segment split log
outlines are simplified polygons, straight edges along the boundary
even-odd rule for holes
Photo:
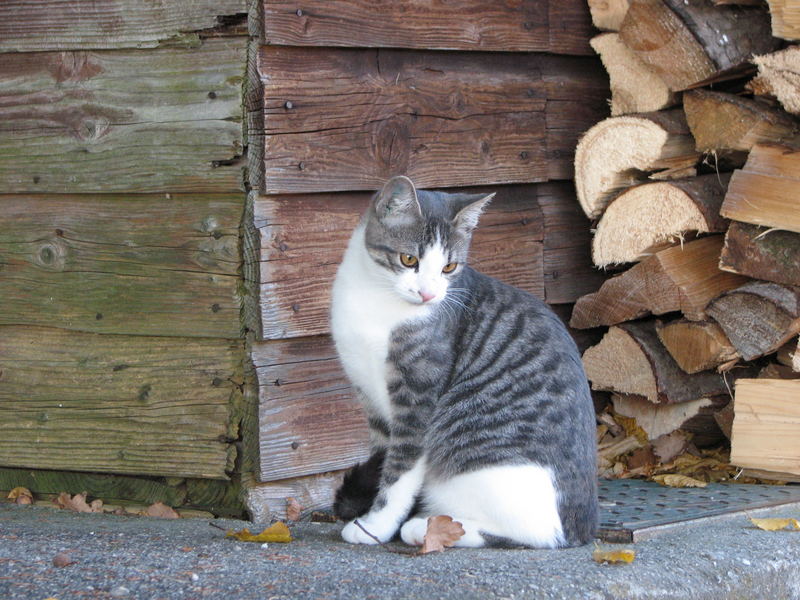
[[[592,388],[642,396],[652,403],[663,404],[674,404],[727,393],[728,387],[722,375],[708,371],[691,375],[684,372],[657,338],[654,321],[639,321],[611,327],[600,343],[586,350],[582,357],[587,376],[591,382]]]
[[[606,33],[592,38],[590,45],[598,53],[605,68],[609,75],[611,92],[611,115],[616,116],[633,113],[643,113],[660,110],[678,104],[678,98],[648,66],[633,52],[622,43],[617,33]]]
[[[630,0],[588,0],[592,21],[595,27],[603,31],[619,31],[621,25],[628,10],[630,4]]]
[[[777,37],[789,40],[800,40],[800,5],[794,0],[767,0],[771,16],[771,22],[772,34]]]
[[[581,297],[575,304],[569,326],[580,329],[612,325],[651,314],[658,315],[681,310],[689,319],[698,320],[704,318],[704,309],[708,302],[723,292],[746,283],[746,278],[721,271],[717,267],[723,236],[709,236],[662,250],[638,263],[626,271],[606,281],[597,292]]]
[[[791,231],[800,233],[800,196],[796,193],[800,182],[800,150],[777,144],[761,144],[754,146],[743,169],[734,172],[725,198],[720,210],[721,215],[729,219]]]
[[[724,293],[709,304],[706,311],[723,329],[730,340],[744,359],[749,360],[774,352],[800,331],[800,288],[771,283],[754,281],[733,290]]]
[[[781,347],[777,353],[776,358],[780,364],[793,368],[800,367],[800,338],[796,340],[792,339]],[[800,372],[800,368],[794,369]]]
[[[681,319],[665,324],[659,323],[656,328],[658,336],[662,343],[681,368],[687,373],[692,374],[711,369],[736,359],[740,356],[719,325],[710,321],[692,321]]]
[[[699,158],[682,109],[673,110],[610,118],[601,121],[588,130],[578,143],[575,153],[575,179],[578,199],[587,216],[592,219],[599,217],[617,192],[631,185],[647,180],[647,172],[681,170],[693,167]]]
[[[264,91],[265,192],[270,194],[367,190],[378,189],[391,175],[406,174],[421,187],[451,187],[572,178],[573,151],[580,133],[607,115],[608,81],[594,57],[571,57],[537,54],[428,52],[387,49],[345,49],[260,46],[258,67]]]
[[[240,404],[244,349],[240,340],[112,335],[95,334],[40,327],[0,326],[0,370],[3,379],[0,388],[0,465],[61,470],[229,479],[227,471],[233,470],[239,426],[233,406]]]
[[[699,177],[638,185],[623,192],[609,205],[598,224],[592,244],[592,255],[594,264],[599,267],[637,261],[663,247],[672,245],[685,238],[687,234],[721,232],[727,229],[728,223],[719,213],[728,183],[729,175],[710,174]]]
[[[777,363],[770,363],[762,368],[757,377],[759,379],[800,379],[800,373],[795,371],[789,366]]]
[[[198,193],[239,192],[243,191],[242,86],[247,50],[247,39],[226,38],[205,40],[199,47],[103,52],[41,52],[0,54],[0,181],[2,193],[26,193],[191,192]]]
[[[519,2],[487,2],[483,0],[459,0],[458,4],[412,0],[396,0],[380,3],[369,0],[305,0],[300,6],[295,0],[252,0],[263,7],[263,42],[271,45],[325,47],[407,48],[420,49],[537,52],[557,54],[591,54],[587,42],[591,34],[591,22],[585,0],[543,0]]]
[[[729,440],[731,439],[732,425],[734,417],[734,402],[729,402],[724,408],[714,413],[714,418],[718,426],[726,438]]]
[[[754,57],[753,62],[757,65],[759,74],[758,79],[766,88],[770,94],[776,97],[786,111],[796,115],[800,115],[800,46],[792,46],[786,49],[770,54]],[[798,11],[800,17],[800,9]]]
[[[673,91],[683,90],[739,76],[749,68],[749,60],[753,54],[762,54],[777,49],[779,42],[771,36],[768,12],[763,7],[716,6],[705,0],[633,0],[620,29],[621,40],[656,72]]]
[[[611,394],[615,412],[626,417],[633,418],[651,441],[679,429],[692,434],[691,442],[700,447],[706,447],[720,442],[725,437],[714,419],[714,414],[730,403],[730,395],[701,398],[676,404],[654,404],[648,400],[640,397],[622,394]]]
[[[789,473],[800,476],[800,401],[800,380],[752,379],[741,379],[736,382],[734,410],[735,416],[733,423],[731,445],[731,463],[743,467]]]
[[[778,229],[768,229],[755,225],[733,221],[725,236],[725,242],[720,256],[719,269],[748,276],[757,279],[792,285],[800,286],[800,233],[785,231]]]
[[[105,0],[101,3],[39,2],[19,0],[6,0],[0,3],[0,52],[14,52],[55,50],[59,51],[119,48],[151,48],[163,45],[198,45],[199,33],[214,34],[224,22],[244,20],[235,16],[247,13],[248,0],[164,0],[157,2],[127,2],[123,0]]]
[[[696,149],[701,152],[741,151],[748,152],[758,142],[777,142],[793,138],[799,133],[798,123],[783,111],[745,97],[707,90],[693,90],[684,94],[684,108],[688,125],[696,142]]]

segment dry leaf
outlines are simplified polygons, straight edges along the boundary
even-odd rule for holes
[[[71,496],[67,492],[63,492],[57,497],[53,501],[59,508],[82,513],[95,513],[102,512],[102,500],[94,500],[91,505],[86,502],[87,493],[85,492]]]
[[[600,546],[596,546],[592,554],[593,560],[598,563],[608,563],[612,564],[627,563],[632,563],[635,558],[635,551],[628,548],[601,548]]]
[[[161,502],[156,502],[148,507],[145,511],[141,513],[144,516],[173,519],[180,518],[180,516],[175,510]]]
[[[674,474],[665,474],[661,475],[652,476],[652,480],[653,480],[665,486],[682,488],[693,487],[703,488],[707,486],[707,483],[684,475]]]
[[[72,561],[69,556],[66,552],[62,552],[55,555],[52,561],[53,565],[60,568],[68,566],[75,563],[75,561]]]
[[[291,535],[287,526],[282,522],[277,522],[263,530],[260,534],[254,535],[246,528],[237,532],[231,531],[227,532],[226,537],[232,537],[240,541],[248,542],[275,543],[287,543],[292,541]]]
[[[7,498],[13,500],[15,504],[24,505],[29,505],[33,503],[33,496],[31,492],[27,488],[23,487],[16,487],[9,492]]]
[[[777,531],[786,529],[787,527],[791,530],[800,530],[800,522],[798,519],[790,518],[750,518],[750,521],[760,529],[768,531]]]
[[[465,534],[464,530],[461,523],[453,520],[450,516],[442,515],[429,517],[427,528],[419,554],[443,551],[445,547],[450,547]]]
[[[296,521],[300,519],[302,510],[301,506],[297,500],[291,496],[286,499],[286,516],[289,521]]]

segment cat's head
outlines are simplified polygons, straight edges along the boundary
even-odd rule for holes
[[[450,285],[458,276],[466,262],[473,230],[484,207],[494,195],[449,193],[417,190],[409,177],[397,176],[389,180],[373,199],[366,217],[365,241],[367,250],[385,283],[401,298],[412,304],[436,304],[444,299]]]

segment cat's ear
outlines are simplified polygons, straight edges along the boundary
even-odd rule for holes
[[[422,214],[413,182],[406,176],[395,176],[389,180],[377,194],[374,201],[376,216],[380,220],[388,225],[401,225],[413,222],[421,218]]]
[[[460,209],[453,220],[455,227],[467,233],[471,232],[477,225],[480,216],[485,207],[495,195],[495,192],[485,196],[477,196],[471,201]]]

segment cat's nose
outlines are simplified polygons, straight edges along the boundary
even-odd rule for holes
[[[427,292],[420,290],[419,293],[422,299],[423,303],[427,302],[435,298],[436,294],[427,293]]]

